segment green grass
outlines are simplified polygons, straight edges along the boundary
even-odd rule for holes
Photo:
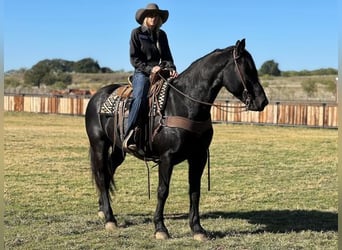
[[[12,249],[279,249],[337,249],[337,130],[274,127],[245,125],[214,125],[215,133],[211,148],[211,191],[207,192],[207,177],[205,172],[202,181],[202,191],[201,204],[202,225],[209,231],[211,240],[203,243],[194,241],[191,235],[187,218],[189,203],[188,199],[187,168],[185,163],[176,166],[172,178],[170,193],[165,210],[166,220],[172,239],[165,241],[158,241],[153,238],[154,229],[152,219],[156,204],[157,168],[151,169],[151,201],[147,197],[147,176],[145,164],[129,155],[116,174],[116,191],[113,197],[113,208],[120,226],[116,232],[111,233],[104,231],[104,223],[97,216],[97,194],[91,178],[88,155],[88,143],[84,127],[84,118],[79,117],[17,113],[5,113],[5,153],[4,189],[5,211],[5,249]]]

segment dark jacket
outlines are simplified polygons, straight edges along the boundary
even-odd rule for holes
[[[175,69],[176,70],[170,50],[166,33],[162,30],[159,30],[159,41],[160,51],[158,50],[157,45],[157,35],[150,33],[149,29],[144,26],[141,26],[132,30],[130,42],[130,61],[133,67],[137,70],[143,72],[148,75],[150,74],[153,67],[160,64],[162,61],[163,66]]]

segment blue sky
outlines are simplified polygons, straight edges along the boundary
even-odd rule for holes
[[[275,60],[279,65],[280,70],[310,70],[329,67],[338,68],[338,11],[337,0],[285,0],[281,1],[271,0],[255,0],[235,1],[225,0],[197,1],[161,0],[156,2],[160,8],[169,10],[169,18],[162,28],[167,32],[172,53],[179,72],[183,71],[195,60],[217,48],[223,48],[235,44],[236,40],[246,38],[246,48],[252,55],[258,69],[266,60]],[[137,0],[131,1],[98,0],[4,0],[4,70],[24,68],[30,68],[40,60],[58,58],[75,61],[88,57],[97,60],[101,67],[109,67],[115,70],[132,70],[129,60],[129,41],[131,30],[139,25],[135,22],[135,14],[137,9],[145,7],[150,1]]]

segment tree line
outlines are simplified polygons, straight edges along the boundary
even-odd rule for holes
[[[72,73],[113,73],[114,71],[107,67],[101,67],[97,61],[91,58],[85,58],[78,61],[71,61],[60,59],[47,59],[40,61],[29,69],[24,71],[24,84],[27,86],[35,86],[39,87],[43,85],[49,86],[53,85],[58,88],[65,88],[72,83]],[[281,71],[279,68],[279,64],[273,60],[268,60],[262,64],[258,72],[260,76],[283,76],[287,77],[294,76],[328,75],[338,75],[338,70],[331,68],[314,70],[312,71],[307,70],[299,71]],[[18,85],[10,82],[14,80],[10,78],[5,79],[5,85]]]
[[[338,73],[339,72],[335,69],[331,68],[326,68],[309,71],[310,70],[294,71],[281,71],[279,68],[279,64],[273,60],[268,60],[262,64],[260,69],[259,70],[259,75],[264,76],[262,75],[277,76],[282,76],[286,77],[295,76],[304,76],[323,75],[337,75]]]
[[[70,73],[111,73],[113,72],[110,68],[106,67],[100,67],[97,61],[91,58],[85,58],[76,62],[60,59],[53,59],[51,60],[47,59],[40,61],[36,64],[30,69],[25,71],[24,76],[24,83],[27,85],[38,86],[39,88],[42,84],[49,85],[59,84],[62,85],[68,85],[72,83],[72,77]]]

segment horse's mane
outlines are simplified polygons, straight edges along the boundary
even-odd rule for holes
[[[184,73],[190,71],[195,67],[197,67],[198,64],[203,62],[204,60],[208,59],[213,55],[218,53],[222,53],[227,52],[235,48],[235,46],[230,46],[223,49],[220,49],[218,48],[207,54],[199,58],[190,64],[182,73]]]

